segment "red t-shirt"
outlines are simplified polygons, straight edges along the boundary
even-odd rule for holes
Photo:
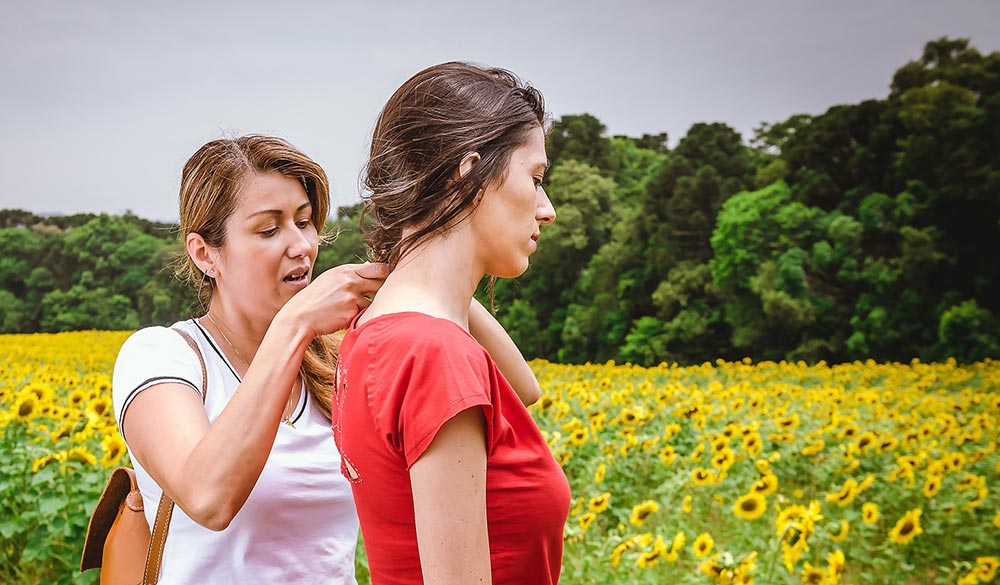
[[[373,585],[422,583],[408,467],[421,457],[445,422],[469,407],[481,407],[485,416],[487,457],[486,504],[493,584],[555,584],[559,578],[562,555],[562,537],[570,503],[569,483],[530,415],[486,351],[470,334],[453,322],[416,312],[381,315],[356,328],[352,325],[342,343],[335,398],[333,432],[342,457],[341,470],[352,484]]]

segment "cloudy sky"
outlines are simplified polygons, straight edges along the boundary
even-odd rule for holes
[[[460,59],[508,68],[541,89],[554,116],[590,112],[607,125],[610,134],[668,133],[672,145],[696,122],[723,121],[748,137],[761,121],[780,121],[797,112],[820,113],[833,105],[886,96],[893,71],[920,55],[924,42],[943,36],[970,38],[980,52],[1000,51],[1000,3],[995,0],[699,0],[679,1],[508,0],[504,2],[384,1],[221,2],[177,0],[152,6],[130,1],[0,0],[0,208],[21,208],[37,213],[132,212],[151,219],[175,220],[180,171],[186,158],[207,140],[257,131],[283,136],[322,164],[331,177],[335,205],[358,200],[358,177],[375,117],[387,97],[413,73],[432,63]]]

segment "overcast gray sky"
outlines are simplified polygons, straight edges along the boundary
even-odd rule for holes
[[[599,118],[613,135],[667,132],[673,145],[694,122],[724,121],[747,137],[761,121],[779,121],[799,112],[818,114],[833,105],[886,96],[893,71],[919,55],[925,42],[942,36],[967,37],[983,53],[1000,50],[1000,3],[996,0],[850,0],[530,1],[480,2],[406,1],[212,2],[174,1],[152,6],[126,0],[0,0],[0,208],[20,208],[39,213],[132,212],[149,219],[176,220],[179,176],[185,160],[204,142],[225,135],[259,132],[282,135],[322,164],[330,176],[335,206],[358,201],[358,178],[374,119],[385,100],[407,78],[425,66],[448,60],[468,60],[510,69],[542,90],[554,116],[587,112]]]

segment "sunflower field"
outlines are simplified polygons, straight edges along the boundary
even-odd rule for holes
[[[566,529],[562,584],[846,583],[989,583],[1000,565],[1000,504],[996,495],[1000,473],[1000,362],[879,364],[871,361],[837,365],[743,361],[682,367],[666,364],[651,368],[612,364],[562,365],[541,361],[531,362],[543,388],[542,399],[531,410],[569,479],[574,499]],[[77,571],[87,519],[111,467],[129,463],[112,415],[110,377],[116,352],[130,332],[88,332],[0,336],[0,583],[95,583],[96,571],[81,576]]]

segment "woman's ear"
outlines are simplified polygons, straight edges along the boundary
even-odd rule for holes
[[[478,163],[481,158],[477,152],[470,152],[463,157],[460,163],[458,171],[459,179],[466,177],[476,163]]]
[[[185,243],[187,252],[201,272],[214,277],[215,267],[215,261],[211,249],[200,234],[192,232],[187,235]]]

